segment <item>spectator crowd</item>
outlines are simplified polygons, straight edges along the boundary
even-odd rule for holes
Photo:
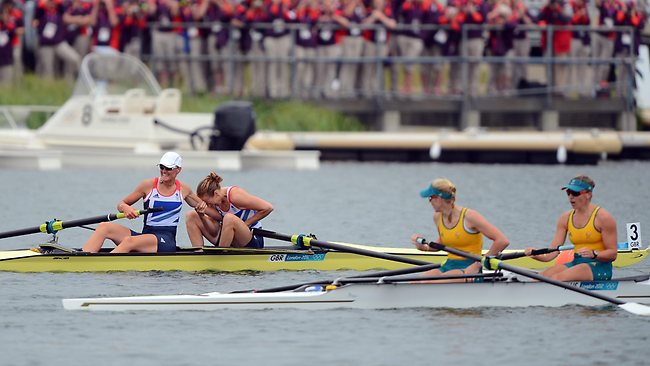
[[[594,61],[629,57],[637,54],[647,14],[636,0],[575,0],[550,0],[540,8],[529,8],[524,0],[337,0],[44,0],[34,1],[0,0],[0,85],[19,81],[23,75],[26,29],[33,29],[37,46],[33,48],[36,73],[44,77],[74,78],[84,56],[90,52],[125,52],[149,63],[162,87],[176,86],[197,94],[209,92],[239,96],[285,98],[296,94],[306,98],[369,97],[386,91],[408,96],[420,93],[428,95],[460,95],[465,81],[471,94],[479,90],[479,57],[490,56],[502,60],[488,63],[487,91],[491,93],[504,93],[520,88],[527,82],[529,65],[517,59],[531,57],[531,33],[541,34],[541,51],[553,59],[552,85],[561,95],[591,97],[600,88],[609,88],[611,62]],[[624,63],[615,63],[616,91],[623,93],[633,75]],[[460,56],[471,58],[467,65],[457,61]],[[592,62],[566,62],[571,58]],[[544,30],[553,25],[552,33]]]

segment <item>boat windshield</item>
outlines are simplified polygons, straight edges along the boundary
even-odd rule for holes
[[[91,53],[84,57],[79,73],[73,94],[76,95],[116,95],[123,94],[130,89],[141,89],[145,91],[146,95],[153,96],[158,96],[161,90],[160,86],[148,68],[138,59],[129,55],[118,53],[103,54],[95,53]]]

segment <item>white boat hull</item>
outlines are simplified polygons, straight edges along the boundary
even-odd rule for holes
[[[215,292],[195,295],[138,296],[130,297],[64,299],[62,304],[66,310],[119,311],[142,310],[200,310],[294,308],[315,310],[345,308],[366,309],[437,308],[516,307],[529,307],[533,306],[556,307],[569,305],[598,306],[610,305],[609,303],[577,292],[540,282],[499,282],[430,284],[396,283],[375,283],[347,284],[328,291],[297,291],[262,293],[221,293]],[[631,281],[610,281],[576,282],[573,285],[607,296],[629,302],[650,304],[650,279],[639,282]]]

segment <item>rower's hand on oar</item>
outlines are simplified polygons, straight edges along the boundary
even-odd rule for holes
[[[437,250],[431,247],[426,243],[426,239],[422,236],[419,234],[412,234],[411,239],[412,242],[418,250],[425,251],[437,251]]]
[[[122,213],[124,213],[125,217],[129,219],[134,219],[138,217],[139,215],[139,211],[133,208],[132,206],[128,205],[123,205],[122,208]]]

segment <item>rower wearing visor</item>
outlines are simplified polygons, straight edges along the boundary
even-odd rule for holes
[[[595,182],[587,176],[582,175],[571,179],[567,185],[563,186],[572,209],[562,214],[558,220],[555,235],[549,247],[556,248],[564,244],[568,233],[569,240],[575,245],[574,252],[568,252],[575,255],[566,263],[557,264],[541,273],[543,275],[562,281],[578,281],[609,280],[612,276],[612,263],[617,257],[617,233],[616,222],[612,215],[605,209],[591,203]],[[558,256],[558,252],[533,256],[535,259],[546,262],[553,260]],[[527,248],[525,253],[529,254],[533,248]]]
[[[420,192],[420,196],[428,199],[434,211],[433,220],[438,232],[439,237],[436,242],[473,254],[482,255],[483,243],[483,235],[493,241],[487,255],[496,256],[508,246],[509,242],[505,235],[478,212],[474,210],[456,205],[456,188],[452,182],[446,179],[435,179],[427,188]],[[481,263],[449,253],[444,264],[439,268],[422,273],[425,276],[468,274],[481,273]],[[430,247],[426,244],[421,244],[417,241],[425,236],[418,234],[413,234],[410,239],[419,250],[428,251],[437,251]],[[468,281],[465,279],[458,280],[446,280],[450,282],[459,282]],[[437,280],[436,283],[443,282]]]

